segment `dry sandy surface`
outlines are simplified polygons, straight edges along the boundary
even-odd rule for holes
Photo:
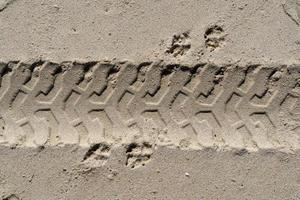
[[[259,199],[300,200],[300,0],[98,0],[0,0],[0,200],[50,200],[54,199],[79,200],[120,200],[139,199],[176,200],[225,199],[254,200]]]

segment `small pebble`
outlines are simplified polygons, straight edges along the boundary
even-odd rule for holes
[[[114,175],[113,174],[109,174],[108,176],[107,174],[107,177],[109,180],[113,180],[114,179]]]

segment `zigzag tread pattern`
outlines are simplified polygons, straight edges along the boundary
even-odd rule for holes
[[[161,62],[148,62],[135,64],[128,62],[70,62],[56,63],[40,60],[29,63],[14,61],[0,64],[0,144],[10,146],[33,147],[44,145],[55,145],[76,144],[83,146],[104,142],[114,144],[122,144],[134,141],[145,141],[154,145],[163,145],[191,149],[216,148],[232,148],[252,150],[265,149],[284,149],[294,150],[299,148],[300,126],[300,65],[249,65],[245,66],[233,65],[217,65],[209,63],[204,63],[193,66],[186,66],[178,64],[168,64]]]

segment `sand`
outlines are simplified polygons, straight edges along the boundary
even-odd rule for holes
[[[63,0],[50,1],[34,0],[0,0],[0,153],[0,200],[89,199],[93,200],[160,199],[300,199],[300,53],[300,0],[193,0],[189,1],[179,0],[131,0],[109,1],[83,0],[79,1]]]

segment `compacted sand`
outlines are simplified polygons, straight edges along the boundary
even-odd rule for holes
[[[300,0],[131,0],[77,0],[0,0],[0,200],[50,200],[54,199],[87,200],[120,200],[139,199],[176,200],[225,199],[252,200],[261,199],[300,200]]]

